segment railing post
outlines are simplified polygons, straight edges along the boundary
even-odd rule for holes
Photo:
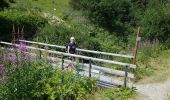
[[[42,52],[43,51],[39,50],[39,59],[43,58],[42,57]]]
[[[62,71],[64,71],[64,55],[62,55],[62,63],[61,68],[62,66]],[[61,83],[64,83],[64,76],[62,76],[61,81]]]
[[[140,36],[139,38],[140,31],[140,27],[138,27],[138,30],[136,40],[135,48],[133,52],[133,57],[134,55],[133,62],[131,63],[136,64],[136,59],[139,45],[139,43],[141,40]]]
[[[91,77],[91,67],[92,69],[91,58],[89,61],[89,77]]]
[[[103,54],[99,53],[99,58],[102,59],[102,55]],[[102,62],[99,62],[100,65],[99,66],[103,65],[102,64]]]
[[[39,58],[40,60],[42,57],[42,52],[43,51],[39,50]],[[40,45],[38,43],[38,50],[40,47]]]
[[[124,86],[127,87],[127,80],[128,70],[128,66],[125,66],[125,73],[124,82]]]
[[[63,71],[64,69],[64,56],[62,54],[62,65],[61,66]]]

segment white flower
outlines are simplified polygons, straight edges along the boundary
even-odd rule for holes
[[[14,92],[18,91],[17,90],[17,88],[15,88]]]

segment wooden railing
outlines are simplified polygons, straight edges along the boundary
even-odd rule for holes
[[[119,54],[113,53],[104,52],[91,50],[81,49],[77,48],[76,50],[82,52],[90,53],[102,55],[112,56],[116,57],[120,57],[132,59],[134,58],[134,56],[128,55]],[[30,41],[24,40],[20,40],[18,41],[28,43],[35,44],[44,46],[53,47],[60,48],[61,49],[65,49],[65,46],[61,46],[55,45],[45,43]]]

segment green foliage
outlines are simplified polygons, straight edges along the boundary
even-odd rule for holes
[[[4,10],[4,8],[9,7],[9,4],[7,0],[0,0],[0,10]]]
[[[138,62],[145,63],[146,65],[146,63],[150,58],[154,58],[158,57],[158,56],[160,53],[162,47],[160,44],[159,46],[155,46],[141,49],[140,51],[139,49],[138,55],[138,59],[137,57]]]
[[[21,0],[15,0],[13,4],[11,2],[11,5],[9,9],[14,9],[20,11],[26,11],[34,13],[38,13],[41,12],[41,7],[39,5],[35,4],[34,4],[32,0],[23,0],[25,1]]]
[[[163,42],[167,41],[170,37],[169,32],[170,34],[170,6],[167,2],[166,4],[162,3],[161,2],[157,0],[154,0],[149,3],[149,7],[148,8],[144,14],[144,16],[141,21],[141,26],[143,27],[143,31],[142,33],[144,34],[142,34],[145,38],[146,39],[153,40],[151,39],[156,39],[156,38],[160,40],[162,42]]]
[[[135,80],[136,82],[144,78],[144,77],[148,77],[154,74],[155,71],[154,68],[148,65],[144,66],[146,67],[141,67],[141,66],[137,68],[135,73],[136,77]]]
[[[157,58],[161,52],[162,46],[160,45],[158,46],[151,47],[145,48],[141,48],[143,49],[139,50],[137,60],[138,64],[139,64],[135,72],[136,76],[135,81],[139,81],[139,80],[144,78],[145,77],[149,77],[151,74],[152,76],[155,71],[155,69],[149,64],[149,60],[153,58]]]
[[[1,27],[0,28],[0,36],[1,34],[0,40],[9,41],[11,40],[12,30],[14,24],[15,26],[15,28],[16,34],[19,26],[20,30],[21,32],[21,28],[24,27],[24,31],[25,35],[24,33],[25,38],[32,37],[33,37],[33,36],[39,28],[43,27],[46,22],[47,24],[47,21],[39,15],[36,14],[36,15],[26,12],[21,12],[15,11],[11,10],[13,11],[8,11],[0,12],[0,21],[1,19],[0,23]]]
[[[69,40],[70,37],[73,36],[76,38],[76,43],[78,47],[78,48],[82,48],[94,50],[98,50],[110,52],[117,52],[122,50],[122,47],[119,45],[124,45],[123,41],[115,36],[110,34],[105,30],[99,28],[89,29],[89,27],[86,27],[86,29],[80,28],[83,25],[81,24],[77,24],[79,25],[75,24],[69,27],[65,25],[61,24],[53,26],[48,24],[46,24],[46,25],[41,31],[39,35],[39,41],[53,44],[62,45],[66,45],[66,44]]]
[[[4,100],[12,100],[24,99],[28,100],[32,98],[34,93],[32,92],[35,88],[36,84],[37,81],[51,77],[52,77],[53,73],[54,73],[52,67],[48,65],[45,64],[44,61],[36,62],[23,61],[19,66],[13,65],[6,63],[5,65],[6,75],[8,75],[8,79],[4,81],[5,80],[1,80],[1,82],[4,84],[1,84],[3,88],[0,89],[2,89],[4,93],[1,92],[0,94],[2,94],[4,95],[0,97]]]
[[[122,87],[118,87],[116,88],[106,89],[102,89],[94,94],[95,96],[95,98],[89,100],[93,100],[97,98],[97,99],[102,100],[127,100],[132,97],[135,93],[135,91],[133,89],[129,88]]]
[[[58,70],[54,76],[54,77],[47,79],[42,80],[37,82],[36,86],[35,93],[36,98],[43,98],[47,97],[51,100],[71,100],[69,99],[75,100],[79,99],[78,100],[84,99],[85,95],[90,92],[94,87],[96,82],[90,79],[85,79],[82,77],[78,75],[73,74],[72,72],[59,71]]]
[[[122,88],[117,88],[113,89],[113,92],[112,90],[113,95],[110,95],[110,98],[114,99],[115,98],[119,98],[124,99],[124,100],[129,98],[130,97],[134,94],[134,90],[130,88],[120,87]]]
[[[74,32],[70,29],[63,25],[54,26],[47,24],[45,26],[41,31],[39,35],[39,41],[43,42],[52,43],[50,44],[64,45],[68,42],[70,37],[73,36]]]
[[[35,99],[42,100],[70,100],[82,99],[85,98],[85,95],[90,92],[94,89],[96,85],[94,84],[96,83],[95,79],[92,79],[84,78],[73,72],[63,71],[59,69],[54,69],[54,67],[49,64],[47,64],[45,60],[37,60],[33,61],[23,60],[18,64],[20,65],[15,64],[11,64],[7,59],[5,65],[4,63],[5,71],[5,80],[0,80],[0,99],[5,100],[19,100],[17,99],[31,100]],[[56,68],[59,66],[55,66]]]
[[[56,0],[58,1],[54,0],[15,0],[16,2],[10,5],[12,6],[9,8],[16,9],[17,9],[21,11],[25,11],[36,12],[51,13],[53,15],[62,16],[62,13],[67,9],[69,5],[68,4],[69,0]]]
[[[100,50],[101,48],[100,44],[98,40],[92,37],[91,38],[87,32],[86,34],[80,31],[78,31],[73,28],[68,28],[67,26],[61,25],[62,24],[56,26],[52,26],[48,24],[48,25],[45,26],[41,32],[41,34],[39,36],[39,40],[42,42],[46,42],[53,44],[62,45],[66,45],[66,42],[67,44],[71,36],[74,36],[76,39],[76,43],[79,48],[84,48],[96,50]],[[47,37],[47,41],[46,41],[46,37]]]
[[[87,11],[87,14],[90,20],[98,25],[106,28],[112,31],[114,31],[119,35],[123,35],[120,33],[123,33],[125,31],[128,24],[126,23],[129,22],[131,20],[130,9],[131,5],[129,1],[125,0],[71,0],[71,3],[74,8],[79,8],[84,10]],[[79,3],[80,1],[80,5]]]
[[[150,0],[131,0],[132,3],[134,8],[136,8],[144,11],[147,7],[148,4]]]
[[[169,40],[169,31],[170,23],[169,19],[170,15],[169,8],[170,8],[168,0],[133,0],[129,1],[125,0],[71,0],[70,3],[71,5],[74,9],[83,10],[90,20],[96,24],[105,28],[112,32],[114,31],[117,35],[122,36],[123,36],[124,39],[126,35],[131,37],[135,35],[132,34],[135,27],[141,26],[143,31],[142,32],[141,36],[143,36],[145,40],[146,39],[151,40],[157,38],[162,42],[170,41]]]

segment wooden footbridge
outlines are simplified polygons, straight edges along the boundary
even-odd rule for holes
[[[49,55],[48,56],[49,63],[51,63],[53,65],[57,65],[64,70],[65,68],[71,64],[74,66],[78,66],[79,71],[77,72],[81,75],[87,77],[94,77],[98,79],[99,81],[96,83],[100,86],[104,87],[123,86],[133,87],[133,84],[128,80],[135,78],[134,73],[134,71],[136,67],[136,65],[129,63],[120,62],[111,60],[110,59],[102,58],[102,56],[118,57],[121,58],[126,59],[130,59],[130,60],[134,59],[134,56],[129,55],[125,55],[112,53],[97,51],[81,49],[78,48],[77,51],[85,54],[89,53],[92,55],[101,55],[98,57],[96,57],[79,54],[69,54],[64,52],[65,50],[65,46],[61,46],[44,43],[37,42],[24,40],[19,40],[19,42],[26,44],[27,53],[28,53],[35,57],[38,57],[39,59],[47,57],[43,54],[48,52]],[[13,48],[14,46],[18,46],[21,44],[5,42],[1,41],[0,44],[1,44],[1,48]],[[115,65],[121,67],[116,69],[110,68],[108,68],[109,65]],[[72,61],[66,58],[73,57],[77,59],[76,61]]]

